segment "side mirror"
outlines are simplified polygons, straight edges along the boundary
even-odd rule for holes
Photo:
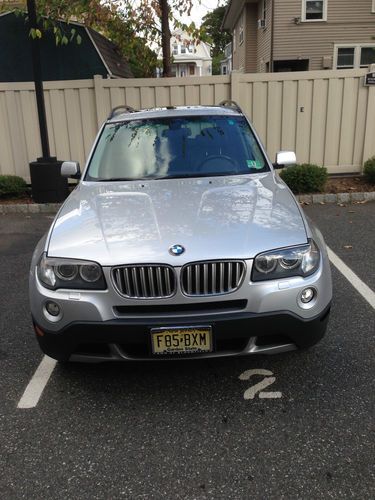
[[[78,179],[81,177],[80,166],[78,162],[70,161],[66,161],[62,163],[61,169],[61,173],[62,177],[68,177]]]
[[[280,168],[291,166],[296,164],[297,162],[296,155],[294,152],[288,151],[281,151],[277,153],[276,157],[276,161],[274,165],[275,170],[276,169],[282,169]]]

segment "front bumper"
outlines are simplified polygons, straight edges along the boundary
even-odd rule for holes
[[[48,331],[36,324],[34,319],[39,344],[44,353],[61,361],[90,361],[95,362],[121,360],[136,360],[197,358],[246,355],[259,353],[270,354],[311,347],[323,337],[326,329],[330,311],[329,305],[315,318],[304,319],[292,313],[281,311],[262,314],[244,313],[212,315],[208,318],[175,318],[119,319],[102,322],[74,322],[58,332]],[[214,349],[212,353],[182,355],[153,356],[151,350],[151,329],[159,327],[200,326],[212,326]]]

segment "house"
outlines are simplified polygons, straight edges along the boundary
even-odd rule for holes
[[[212,75],[212,66],[211,47],[209,44],[202,41],[194,43],[187,33],[177,30],[171,35],[171,48],[172,64],[171,68],[172,76],[176,77],[199,76],[208,76]],[[161,75],[161,71],[159,69],[157,77]],[[161,54],[159,54],[159,58],[161,58]]]
[[[73,27],[82,39],[81,45],[74,42],[57,46],[52,32],[44,33],[40,41],[42,73],[43,81],[54,80],[92,79],[94,75],[101,75],[106,78],[131,78],[133,74],[126,60],[122,57],[113,43],[99,33],[78,23],[68,23],[60,22],[61,29],[69,36]],[[20,82],[33,80],[32,62],[29,35],[29,29],[22,16],[17,16],[13,13],[7,12],[0,15],[0,82]]]
[[[233,37],[232,57],[234,70],[245,72],[293,71],[354,68],[365,67],[375,62],[375,0],[230,0],[223,21],[223,28],[230,30]]]
[[[225,46],[224,51],[224,59],[221,60],[220,63],[221,66],[220,71],[221,74],[224,75],[230,74],[232,70],[232,43],[230,42]]]

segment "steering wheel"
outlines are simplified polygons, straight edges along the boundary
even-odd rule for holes
[[[207,157],[201,162],[197,168],[198,173],[199,172],[203,170],[205,165],[210,162],[214,162],[216,160],[225,160],[225,164],[226,170],[228,161],[235,168],[237,172],[238,168],[238,162],[232,158],[228,156],[224,155],[213,155]],[[216,171],[220,170],[220,165],[218,168],[217,164],[212,166],[215,167],[212,169],[213,173],[216,169]]]

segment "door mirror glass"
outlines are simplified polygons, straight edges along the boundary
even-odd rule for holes
[[[62,163],[61,170],[61,175],[64,177],[69,177],[79,179],[81,175],[79,163],[78,162],[70,161],[66,161]]]

